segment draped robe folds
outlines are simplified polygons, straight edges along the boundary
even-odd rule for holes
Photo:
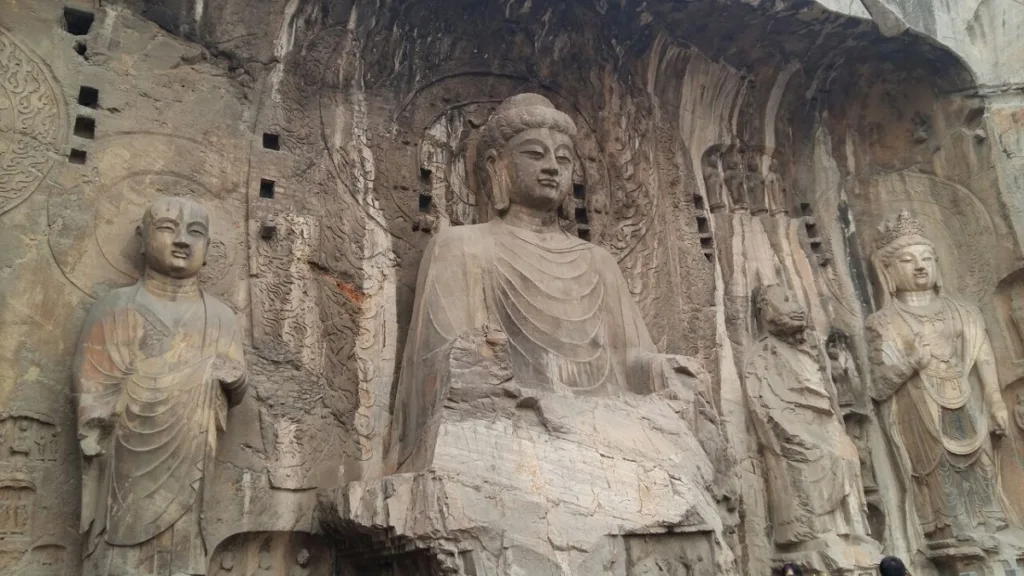
[[[889,430],[913,492],[914,511],[924,534],[932,534],[949,527],[953,532],[943,534],[942,538],[969,536],[988,521],[1002,522],[1003,514],[997,483],[990,433],[990,404],[999,394],[997,382],[984,389],[974,374],[977,361],[992,361],[992,353],[983,318],[978,308],[950,298],[940,297],[935,311],[926,315],[895,302],[870,317],[867,324],[874,374],[874,398],[882,403]],[[929,365],[919,373],[909,360],[915,335],[921,335],[928,344],[933,357]]]
[[[101,438],[102,455],[84,458],[82,523],[86,576],[205,574],[206,554],[200,524],[204,479],[211,471],[218,430],[225,430],[227,407],[239,403],[245,391],[244,360],[241,338],[234,313],[222,303],[204,295],[195,299],[164,300],[150,294],[141,283],[111,292],[93,307],[85,325],[74,367],[74,384],[77,397],[79,430],[104,425],[109,432]]]
[[[859,504],[846,499],[857,499],[861,491],[860,460],[856,449],[835,412],[833,402],[825,386],[825,375],[811,351],[784,342],[773,336],[765,336],[757,344],[746,366],[745,379],[749,406],[758,438],[763,448],[769,494],[769,511],[777,545],[808,542],[830,532],[841,535],[865,533]]]
[[[542,235],[495,220],[484,224],[447,228],[434,237],[425,251],[417,280],[416,299],[396,397],[389,458],[391,471],[415,471],[427,466],[432,453],[430,426],[447,394],[447,382],[442,382],[448,344],[478,328],[498,327],[508,335],[513,376],[519,385],[550,390],[560,388],[587,395],[615,395],[623,392],[648,393],[665,386],[660,368],[654,369],[657,351],[613,257],[601,248],[565,234]]]

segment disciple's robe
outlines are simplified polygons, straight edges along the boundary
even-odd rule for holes
[[[93,306],[85,325],[73,372],[80,431],[96,420],[112,423],[112,429],[101,443],[104,453],[84,460],[82,530],[84,535],[85,576],[205,574],[207,561],[200,520],[205,478],[211,473],[218,429],[224,430],[228,406],[239,402],[245,390],[243,347],[235,316],[225,304],[206,296],[169,301],[151,295],[141,284],[113,291]]]
[[[763,448],[769,497],[769,510],[776,543],[781,545],[808,542],[828,533],[861,535],[865,533],[860,503],[861,485],[859,456],[837,415],[825,383],[825,376],[814,354],[803,346],[797,347],[767,335],[758,342],[746,367],[745,377],[749,406],[759,441]]]
[[[549,390],[559,388],[590,395],[615,395],[623,392],[648,393],[664,386],[656,349],[614,258],[605,250],[564,233],[540,234],[493,220],[485,224],[446,228],[429,243],[420,266],[414,309],[397,392],[391,440],[391,471],[413,471],[429,464],[431,433],[428,429],[449,390],[443,379],[449,343],[477,329],[495,327],[507,334],[514,378],[520,385]]]

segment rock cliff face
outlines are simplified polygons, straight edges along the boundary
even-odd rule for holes
[[[1019,0],[321,0],[6,0],[0,20],[0,574],[79,576],[90,550],[80,525],[83,460],[72,368],[86,314],[97,299],[138,279],[144,267],[136,230],[147,207],[163,195],[191,197],[209,212],[209,248],[200,288],[232,309],[244,333],[248,394],[229,411],[199,497],[208,574],[766,574],[792,560],[810,573],[871,574],[883,553],[901,556],[916,574],[1024,574],[1024,274],[1024,115],[1024,3]],[[563,230],[610,252],[658,350],[700,360],[693,397],[592,398],[520,387],[495,339],[467,333],[449,350],[451,396],[443,399],[433,461],[415,474],[394,474],[387,461],[393,412],[423,251],[438,232],[491,219],[476,156],[481,129],[501,101],[525,91],[543,95],[576,123],[571,206],[560,215]],[[754,298],[760,287],[785,286],[805,312],[805,336],[791,343],[800,371],[755,362],[773,337]],[[944,496],[949,529],[928,522],[917,462],[923,458],[964,484]],[[848,436],[829,444],[801,433],[802,409],[843,422]],[[848,495],[856,501],[850,522],[834,523],[831,495],[775,490],[782,480]],[[843,481],[813,477],[819,456],[837,451],[860,466]],[[788,537],[779,509],[791,505],[814,509],[806,528],[822,538]],[[778,413],[757,414],[749,379],[781,385]],[[886,248],[911,235],[929,240],[934,257],[917,264]],[[911,445],[897,432],[914,409],[936,440]],[[991,527],[963,520],[991,484]],[[903,261],[923,269],[916,292],[890,281]],[[959,317],[904,296],[935,291]],[[905,209],[917,228],[877,230]],[[887,305],[914,319],[886,333]],[[165,574],[157,554],[137,574]],[[940,364],[951,384],[931,384]],[[906,360],[905,375],[891,376],[890,365]],[[988,340],[991,356],[965,347]],[[922,392],[901,406],[903,389]]]

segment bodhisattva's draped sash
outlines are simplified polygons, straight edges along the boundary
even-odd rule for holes
[[[920,484],[935,474],[945,457],[957,469],[969,469],[983,453],[991,453],[989,410],[983,389],[973,370],[987,341],[986,327],[979,311],[974,307],[943,296],[939,312],[948,324],[943,334],[925,335],[931,347],[940,346],[939,355],[950,354],[956,362],[941,362],[933,358],[928,367],[918,373],[909,359],[915,335],[920,329],[920,322],[911,311],[901,309],[899,303],[894,303],[869,318],[867,328],[874,371],[874,398],[883,403],[883,414],[891,440],[897,452],[904,483],[908,490],[920,490]],[[948,519],[935,517],[936,510],[912,510],[909,503],[915,500],[907,497],[908,508],[906,515],[911,525],[918,524],[927,532],[948,524]],[[938,495],[926,495],[935,506]],[[936,486],[924,490],[948,491]]]
[[[508,335],[513,373],[518,384],[546,389],[564,387],[581,394],[613,395],[625,392],[645,393],[659,387],[660,372],[651,369],[657,351],[614,259],[603,249],[567,235],[541,235],[494,221],[484,224],[443,229],[427,246],[419,270],[415,303],[398,386],[389,441],[389,471],[416,471],[429,465],[439,409],[447,393],[447,382],[441,382],[448,346],[459,337],[485,327],[499,328]]]

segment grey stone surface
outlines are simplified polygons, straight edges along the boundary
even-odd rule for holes
[[[0,505],[0,574],[80,575],[81,466],[72,381],[73,358],[86,314],[97,300],[137,282],[142,270],[134,230],[146,206],[166,193],[199,199],[209,212],[212,243],[199,285],[231,310],[242,333],[250,389],[219,437],[205,521],[209,573],[314,574],[328,563],[357,573],[418,574],[504,557],[543,575],[553,554],[577,559],[558,568],[586,573],[698,573],[731,556],[739,573],[766,574],[783,559],[774,546],[765,469],[750,414],[744,369],[757,344],[750,295],[756,285],[789,285],[807,310],[808,338],[820,342],[836,330],[848,336],[834,380],[858,374],[865,390],[875,387],[865,320],[884,305],[870,261],[878,224],[904,208],[922,222],[940,257],[944,294],[974,306],[991,342],[999,392],[1012,417],[1024,384],[1022,205],[1021,55],[1024,7],[1018,0],[608,1],[322,1],[8,0],[0,10]],[[379,486],[387,471],[387,442],[412,321],[418,271],[428,242],[490,219],[476,157],[482,127],[499,102],[526,91],[546,96],[577,125],[571,201],[562,206],[561,228],[605,252],[614,264],[655,349],[700,361],[708,376],[692,396],[644,398],[673,408],[709,459],[697,467],[722,529],[646,535],[605,532],[579,553],[532,542],[479,550],[472,535],[457,534],[461,549],[447,556],[379,533],[324,530],[319,513],[347,486]],[[1003,576],[1019,558],[995,565],[986,546],[929,549],[904,511],[914,492],[903,478],[887,418],[876,405],[842,402],[850,436],[879,489],[866,495],[868,524],[885,551],[905,558],[916,576],[967,572]],[[991,442],[1010,531],[1024,519],[1024,431],[1014,426]],[[526,418],[534,409],[504,407],[498,420],[539,437],[529,449],[556,444],[557,434]],[[451,426],[473,418],[472,401],[453,398],[436,412]],[[756,151],[757,161],[726,162],[730,150]],[[558,395],[539,402],[551,413],[566,402]],[[476,451],[496,460],[494,435]],[[516,487],[516,502],[547,502]],[[495,407],[529,398],[501,393]],[[607,394],[593,404],[632,405]],[[463,488],[441,475],[443,489]],[[586,441],[604,441],[595,426]]]

